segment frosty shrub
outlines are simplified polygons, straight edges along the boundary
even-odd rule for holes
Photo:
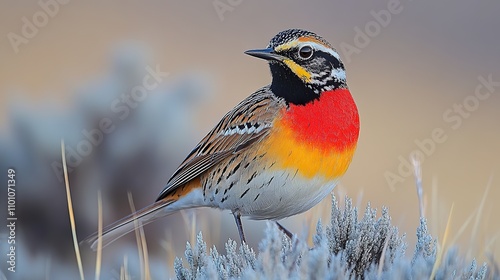
[[[200,232],[194,247],[187,243],[184,263],[181,258],[177,258],[174,265],[177,279],[429,279],[435,264],[437,249],[437,241],[428,233],[426,220],[421,218],[417,233],[417,242],[413,256],[406,255],[406,245],[403,235],[399,234],[397,227],[391,225],[391,219],[386,208],[382,209],[381,215],[377,219],[377,211],[368,205],[361,219],[358,218],[358,209],[352,205],[352,200],[346,197],[344,210],[340,208],[335,197],[333,197],[330,224],[325,227],[318,221],[315,237],[313,237],[313,247],[309,248],[305,242],[294,237],[292,241],[282,233],[274,223],[268,223],[265,237],[256,253],[245,244],[238,246],[235,241],[229,240],[225,245],[226,254],[220,254],[215,247],[208,250]],[[488,275],[486,263],[478,268],[476,262],[467,263],[465,259],[460,257],[456,249],[450,249],[444,256],[435,273],[435,279],[473,279],[498,278],[498,275]]]

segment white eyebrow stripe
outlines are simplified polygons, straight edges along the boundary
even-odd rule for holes
[[[306,42],[303,44],[307,44],[313,47],[314,49],[322,51],[330,54],[338,60],[340,60],[340,57],[338,53],[332,49],[325,46],[321,44],[314,42]]]
[[[312,47],[316,50],[322,51],[326,53],[328,53],[334,57],[338,60],[340,60],[340,57],[338,53],[332,49],[322,44],[316,42],[310,41],[299,41],[299,39],[295,40],[279,46],[275,48],[275,51],[279,52],[280,51],[288,50],[294,47],[302,45],[308,45]]]

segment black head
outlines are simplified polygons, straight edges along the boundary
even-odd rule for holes
[[[344,66],[334,48],[325,40],[314,33],[308,31],[297,29],[290,29],[278,33],[270,42],[266,49],[250,50],[244,53],[268,60],[270,65],[271,72],[273,79],[271,86],[273,93],[284,98],[287,102],[295,104],[305,104],[319,98],[322,92],[347,87]]]

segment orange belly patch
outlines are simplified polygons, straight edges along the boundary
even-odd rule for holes
[[[319,175],[325,178],[325,180],[333,180],[342,176],[346,171],[353,157],[356,147],[356,142],[349,146],[339,150],[334,147],[330,149],[325,149],[324,145],[318,146],[311,142],[300,141],[292,129],[280,121],[276,121],[272,130],[268,138],[262,143],[261,147],[265,147],[266,158],[275,163],[271,166],[273,168],[298,170],[298,174],[309,179]]]

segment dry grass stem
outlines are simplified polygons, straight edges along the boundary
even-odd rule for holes
[[[438,269],[441,265],[442,259],[446,250],[446,242],[448,238],[450,230],[452,217],[454,206],[454,204],[452,204],[448,218],[447,223],[444,234],[443,235],[443,240],[442,245],[438,248],[438,252],[436,258],[436,260],[433,267],[431,275],[429,279],[434,279],[437,271]]]
[[[102,201],[101,192],[99,189],[98,194],[98,232],[96,262],[95,275],[95,279],[98,280],[100,279],[101,268],[102,262],[102,237],[103,229],[102,208]]]
[[[425,216],[423,200],[423,196],[422,177],[421,161],[415,156],[414,156],[410,158],[410,159],[413,165],[414,170],[414,174],[416,182],[416,188],[418,197],[419,205],[419,211],[420,217],[424,217]]]
[[[64,139],[61,140],[61,145],[62,161],[64,176],[66,190],[67,198],[67,202],[71,228],[74,248],[80,275],[80,279],[84,279],[83,267],[76,233],[76,228],[73,209],[71,195],[69,185],[69,181],[67,167],[66,163],[65,150]]]
[[[137,243],[139,256],[140,260],[141,278],[147,280],[151,279],[149,267],[149,262],[147,246],[144,230],[141,223],[138,219],[134,219],[134,223],[136,239]],[[128,191],[128,198],[130,206],[132,213],[136,212],[135,206],[134,206],[132,194]]]

